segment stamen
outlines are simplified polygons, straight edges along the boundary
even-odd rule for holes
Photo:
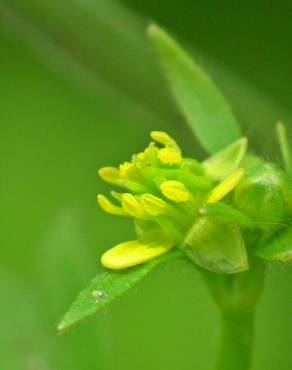
[[[141,202],[146,212],[151,216],[157,216],[164,213],[167,207],[167,203],[160,198],[157,197],[151,194],[144,194],[141,198]]]
[[[175,140],[172,138],[166,133],[162,131],[152,131],[150,134],[151,138],[155,141],[167,147],[171,147],[175,149],[180,153],[181,151]]]
[[[142,219],[147,218],[147,216],[143,206],[142,205],[137,199],[136,197],[129,193],[124,193],[122,196],[122,206],[125,211],[130,215],[137,218]]]
[[[122,178],[129,178],[133,173],[136,169],[134,164],[130,162],[125,162],[119,166],[119,173]]]
[[[99,205],[105,212],[115,215],[123,216],[127,216],[127,214],[123,209],[122,207],[115,206],[110,200],[103,195],[99,194],[97,197],[97,201]]]
[[[167,181],[163,182],[160,186],[160,189],[164,196],[171,200],[175,202],[184,202],[190,200],[191,198],[189,191],[186,188],[183,183],[182,183],[178,181],[169,180],[171,181]]]
[[[98,173],[102,180],[103,180],[106,182],[113,184],[118,184],[120,180],[120,176],[119,171],[117,168],[113,167],[104,167],[100,169],[99,168]]]
[[[182,157],[180,153],[176,150],[173,148],[171,148],[167,147],[169,148],[164,148],[159,150],[158,154],[158,158],[163,164],[172,165],[176,165],[181,163],[182,161]]]
[[[113,191],[110,191],[111,196],[115,199],[120,202],[122,201],[122,195],[124,194],[111,190]]]

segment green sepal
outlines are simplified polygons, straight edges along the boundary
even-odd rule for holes
[[[237,169],[240,165],[243,159],[247,149],[248,142],[246,138],[241,138],[230,145],[226,148],[217,153],[209,158],[203,162],[203,166],[206,172],[209,176],[215,180],[219,181],[225,178]]]
[[[185,254],[195,263],[201,267],[214,272],[229,274],[237,273],[248,269],[248,264],[247,255],[243,239],[239,230],[239,229],[228,224],[218,222],[207,217],[203,217],[196,221],[189,231],[181,247]]]
[[[267,260],[276,261],[280,261],[285,262],[292,261],[292,228],[288,228],[287,230],[283,231],[277,235],[269,242],[259,247],[256,253],[260,257]]]
[[[218,202],[218,203],[207,204],[199,210],[200,215],[209,217],[211,219],[226,223],[236,224],[242,226],[248,227],[252,227],[253,223],[251,219],[244,214],[228,204]]]
[[[151,25],[148,29],[148,34],[151,40],[157,49],[169,81],[172,92],[179,107],[186,118],[192,130],[197,137],[202,146],[211,154],[215,153],[241,137],[241,133],[239,125],[232,112],[230,107],[217,87],[210,78],[175,41],[162,29],[156,25]]]

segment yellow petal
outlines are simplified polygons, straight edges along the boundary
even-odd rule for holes
[[[165,238],[158,238],[158,240],[147,241],[137,240],[129,241],[121,243],[104,253],[101,258],[101,262],[103,266],[112,269],[122,269],[134,266],[151,260],[167,252],[172,246],[171,242]]]
[[[167,147],[169,148],[164,148],[159,150],[158,155],[158,159],[164,164],[171,165],[180,164],[182,161],[182,157],[180,153],[176,150],[173,148],[171,148]]]
[[[216,203],[218,202],[234,189],[238,184],[244,175],[244,170],[243,168],[239,168],[213,189],[207,201],[207,203]]]
[[[181,202],[188,201],[190,198],[190,194],[189,192],[186,188],[184,184],[178,181],[170,180],[171,181],[167,181],[163,182],[160,186],[160,189],[164,196],[171,200],[175,202]]]
[[[127,214],[122,207],[115,206],[109,199],[104,196],[100,194],[97,197],[97,201],[100,207],[106,212],[114,215],[127,216]]]

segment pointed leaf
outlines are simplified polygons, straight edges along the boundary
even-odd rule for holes
[[[229,175],[237,169],[240,165],[243,159],[246,152],[247,146],[247,138],[241,138],[230,145],[226,148],[217,153],[209,158],[203,162],[203,166],[208,175],[214,179],[219,181],[223,179]]]
[[[104,270],[97,275],[91,282],[86,289],[82,291],[73,303],[69,310],[65,315],[58,327],[58,331],[62,332],[84,319],[101,312],[118,298],[126,293],[136,286],[140,281],[157,267],[167,261],[172,259],[179,258],[183,256],[180,251],[174,250],[143,265],[120,271]]]
[[[211,154],[215,153],[230,144],[241,136],[240,128],[228,104],[221,93],[210,78],[173,39],[163,30],[155,25],[151,25],[148,30],[148,33],[159,53],[168,78],[170,83],[171,88],[179,107],[185,116],[191,128],[198,138],[203,147]]]
[[[292,228],[290,228],[281,233],[270,242],[260,247],[257,251],[257,255],[267,260],[276,261],[280,261],[285,262],[292,261]]]
[[[229,274],[237,273],[248,269],[247,255],[243,239],[240,232],[236,227],[232,227],[228,224],[220,223],[207,217],[203,217],[195,222],[187,235],[181,248],[190,259],[201,267],[214,272]]]

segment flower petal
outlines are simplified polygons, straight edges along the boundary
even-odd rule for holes
[[[124,242],[117,245],[103,254],[101,260],[102,266],[112,269],[122,269],[134,266],[146,262],[167,252],[172,246],[172,242],[168,239],[161,233],[157,232],[151,232],[151,238],[129,241]],[[155,234],[157,237],[153,238]]]
[[[213,189],[207,201],[207,203],[216,203],[220,201],[222,199],[236,187],[244,175],[244,173],[245,173],[243,168],[239,168]]]

